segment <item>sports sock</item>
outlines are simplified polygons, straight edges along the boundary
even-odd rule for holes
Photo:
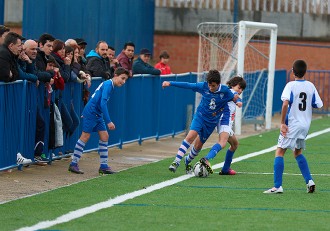
[[[73,155],[72,160],[70,165],[74,165],[73,166],[77,165],[82,155],[85,145],[85,143],[79,139],[78,139],[77,143],[76,143]]]
[[[229,170],[232,160],[233,156],[235,152],[236,151],[231,151],[229,148],[226,153],[225,161],[222,169],[222,172],[227,173]]]
[[[189,154],[186,158],[186,163],[188,164],[197,156],[200,151],[201,150],[196,150],[195,147],[192,147]]]
[[[183,140],[181,145],[180,146],[175,159],[174,161],[178,164],[180,164],[181,160],[189,148],[191,144],[189,143],[185,140]]]
[[[209,152],[205,157],[208,161],[209,160],[213,159],[222,148],[220,144],[218,143],[217,143],[214,145],[213,146]]]
[[[108,167],[108,151],[107,146],[108,142],[106,141],[99,140],[99,150],[98,150],[100,157],[100,168],[103,168],[104,169]]]
[[[308,165],[307,161],[303,154],[299,155],[296,158],[297,163],[304,178],[306,183],[307,184],[309,180],[313,180],[312,179]]]
[[[274,187],[276,188],[280,188],[278,187],[282,186],[282,178],[284,170],[284,158],[280,156],[276,156],[274,160]]]

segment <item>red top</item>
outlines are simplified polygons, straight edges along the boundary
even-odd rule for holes
[[[170,67],[168,64],[163,64],[165,63],[158,62],[154,67],[160,70],[161,70],[161,75],[173,74],[172,73]]]

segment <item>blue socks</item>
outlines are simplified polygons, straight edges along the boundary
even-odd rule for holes
[[[284,170],[284,158],[279,156],[274,158],[274,187],[276,188],[280,188],[278,187],[282,186],[282,178]]]
[[[226,153],[225,161],[222,169],[222,172],[227,173],[229,171],[233,156],[235,152],[236,151],[231,151],[229,148]]]
[[[309,180],[313,180],[312,179],[308,165],[307,161],[303,154],[299,155],[296,158],[297,163],[304,178],[306,183],[307,184]]]
[[[220,144],[218,143],[216,143],[211,149],[205,158],[208,160],[209,160],[213,159],[222,148]]]

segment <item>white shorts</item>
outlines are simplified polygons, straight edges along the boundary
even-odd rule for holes
[[[217,131],[219,135],[221,133],[224,132],[228,133],[230,137],[234,135],[234,131],[232,130],[231,126],[225,125],[221,125],[219,129],[219,126],[217,126]]]
[[[284,149],[289,149],[293,150],[298,149],[305,149],[305,139],[292,138],[288,138],[283,136],[280,133],[278,140],[277,148],[278,147]]]

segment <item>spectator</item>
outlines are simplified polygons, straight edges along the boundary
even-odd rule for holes
[[[47,61],[49,56],[53,50],[53,43],[55,39],[52,35],[45,33],[40,36],[38,44],[39,46],[39,48],[37,52],[36,65],[38,70],[42,71],[46,71]],[[51,73],[53,77],[53,75],[55,73]]]
[[[160,60],[155,66],[155,68],[159,69],[161,71],[161,75],[165,75],[172,74],[170,66],[168,64],[170,56],[169,55],[167,52],[168,51],[162,51],[159,57],[160,59]]]
[[[65,42],[65,46],[69,46],[73,47],[78,45],[76,41],[77,40],[71,39],[67,39]]]
[[[78,45],[80,50],[79,51],[78,63],[81,65],[81,71],[83,71],[85,73],[88,80],[85,82],[83,90],[83,97],[84,105],[86,105],[89,98],[90,93],[88,89],[91,85],[91,76],[90,72],[86,69],[87,61],[85,51],[87,43],[84,39],[80,38],[77,38],[75,39]]]
[[[90,77],[88,78],[89,75],[84,72],[81,68],[81,66],[78,61],[79,55],[79,47],[77,46],[74,48],[70,46],[65,46],[65,57],[68,57],[71,61],[71,66],[70,64],[71,70],[71,76],[73,80],[74,78],[76,82],[83,83],[87,83],[87,82],[90,78]],[[90,83],[88,83],[89,85],[90,87]]]
[[[133,70],[132,72],[134,54],[135,46],[133,42],[126,42],[122,51],[117,57],[117,59],[122,67],[129,71],[130,75],[128,76],[131,77],[133,76]]]
[[[71,73],[71,68],[70,66],[71,62],[70,58],[66,57],[65,56],[65,44],[62,40],[56,39],[55,39],[53,43],[53,50],[51,54],[59,65],[59,70],[61,75],[65,82],[66,82],[70,81]]]
[[[52,74],[46,71],[41,71],[37,69],[36,64],[37,50],[38,45],[36,41],[29,39],[30,40],[26,40],[23,46],[23,49],[30,60],[31,62],[32,63],[19,61],[20,66],[22,70],[28,73],[35,74],[37,77],[39,82],[40,81],[41,81],[45,83],[48,82],[50,82],[50,84],[53,84]]]
[[[17,80],[19,77],[18,56],[22,50],[22,40],[24,40],[24,38],[20,35],[14,32],[9,32],[6,37],[5,36],[4,42],[0,47],[0,81],[8,82],[12,82]]]
[[[11,29],[3,25],[0,25],[0,45],[2,45],[4,41],[4,39],[9,32],[10,30]]]
[[[149,64],[151,53],[148,49],[144,48],[142,50],[141,48],[140,54],[137,60],[134,61],[133,68],[133,74],[145,74],[158,75],[162,74],[160,70],[155,68]]]
[[[23,45],[23,48],[20,53],[18,57],[19,71],[19,78],[23,80],[27,80],[32,82],[36,82],[38,86],[38,77],[35,75],[32,61],[28,56],[25,51]]]
[[[101,77],[105,80],[107,80],[111,78],[110,66],[108,61],[107,60],[107,56],[108,44],[104,41],[98,41],[97,45],[95,50],[91,50],[87,56],[87,63],[86,67],[87,69],[90,73],[92,77]]]
[[[108,47],[107,55],[110,68],[110,72],[111,76],[112,79],[114,75],[114,71],[119,67],[121,67],[120,63],[119,62],[115,57],[115,49],[113,47],[109,46]]]

